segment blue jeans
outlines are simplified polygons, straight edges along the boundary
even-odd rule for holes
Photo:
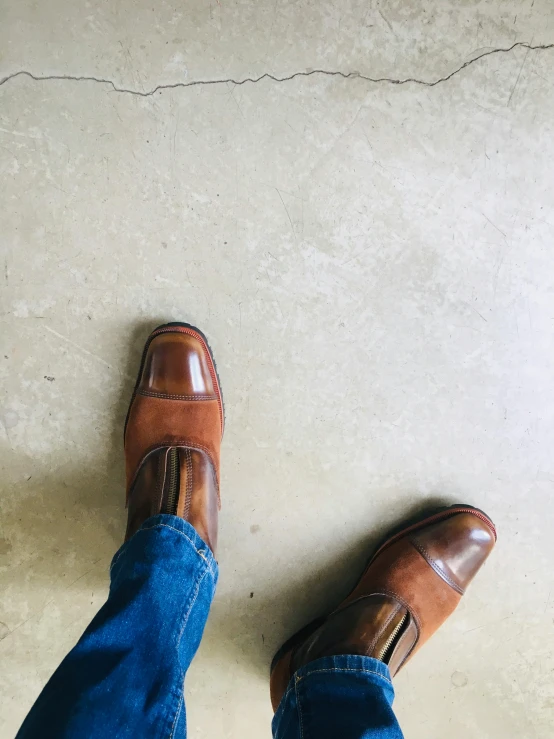
[[[184,678],[200,642],[217,582],[218,568],[212,553],[190,524],[174,516],[158,515],[147,520],[138,532],[119,549],[112,562],[109,597],[74,648],[63,661],[43,690],[20,729],[16,739],[104,739],[108,737],[143,739],[186,737]],[[402,735],[391,708],[394,694],[387,666],[373,659],[359,656],[340,656],[320,659],[301,668],[293,677],[273,721],[273,734],[276,739],[361,739],[401,739]]]

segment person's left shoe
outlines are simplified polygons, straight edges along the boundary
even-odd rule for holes
[[[172,514],[187,520],[215,553],[218,527],[220,446],[224,425],[223,403],[214,361],[206,339],[198,329],[182,322],[159,326],[148,338],[143,354],[139,374],[126,420],[124,438],[127,484],[128,525],[125,540],[129,539],[149,517],[161,513]]]
[[[274,657],[271,668],[270,687],[272,705],[276,711],[290,680],[297,670],[323,657],[342,655],[360,655],[376,659],[387,665],[391,676],[395,675],[434,633],[456,608],[467,587],[486,560],[496,541],[496,530],[490,518],[483,512],[471,506],[460,504],[436,510],[433,514],[408,522],[388,537],[373,556],[353,591],[331,614],[314,621],[288,640]]]

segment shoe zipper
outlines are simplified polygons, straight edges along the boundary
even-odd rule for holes
[[[175,515],[177,510],[177,506],[179,490],[179,459],[178,450],[175,448],[170,448],[168,454],[168,476],[167,493],[165,497],[165,504],[162,512],[168,514]]]
[[[389,650],[391,651],[395,641],[398,635],[404,626],[408,616],[407,612],[396,626],[378,654],[376,655],[376,659],[386,663],[389,656]]]

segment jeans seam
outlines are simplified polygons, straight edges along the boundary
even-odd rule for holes
[[[124,545],[120,550],[120,551],[116,553],[112,562],[110,566],[110,570],[109,571],[111,575],[112,570],[123,554],[126,550],[126,546]]]
[[[295,679],[294,686],[296,698],[297,708],[299,719],[300,735],[300,739],[303,739],[304,735],[303,726],[303,720],[301,707],[300,700],[298,692],[298,684],[301,678],[296,677]]]
[[[186,626],[192,610],[196,602],[199,593],[200,587],[205,577],[209,570],[206,568],[198,580],[193,597],[191,601],[190,606],[187,611],[185,615],[183,624],[180,631],[177,641],[177,649],[179,649],[183,633]],[[184,677],[184,671],[183,673],[183,679]]]
[[[380,677],[392,686],[392,681],[385,676],[380,673],[375,671],[362,668],[324,668],[326,669],[314,670],[308,672],[296,679],[306,678],[311,675],[319,673],[334,672],[351,672],[366,673],[375,675]]]
[[[169,739],[173,739],[175,730],[177,723],[179,717],[184,703],[184,696],[185,695],[181,694],[176,712],[174,719],[169,736]]]
[[[182,636],[193,608],[197,600],[201,585],[210,568],[207,565],[204,571],[198,579],[197,584],[188,608],[184,615],[183,622],[177,641],[176,647],[177,655],[179,654],[179,649]],[[184,696],[183,692],[184,688],[184,681],[186,672],[181,667],[180,674],[181,688],[179,702],[176,711],[169,738],[172,739],[177,722],[184,700]]]
[[[295,681],[286,691],[282,699],[282,701],[285,701],[290,693],[291,693],[294,688],[295,690]]]

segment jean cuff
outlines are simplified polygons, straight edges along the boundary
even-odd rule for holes
[[[192,525],[180,517],[168,514],[158,514],[147,519],[129,540],[122,545],[113,558],[110,569],[114,566],[116,562],[134,540],[144,532],[161,529],[168,530],[172,530],[178,535],[187,539],[200,557],[205,561],[207,566],[215,576],[218,571],[218,564],[211,550],[208,545],[199,535]]]
[[[391,675],[388,666],[379,660],[370,657],[359,655],[336,655],[321,658],[311,662],[300,668],[296,672],[293,676],[292,682],[309,676],[313,674],[329,672],[350,673],[363,673],[370,677],[374,682],[385,681],[388,687],[392,687]]]

